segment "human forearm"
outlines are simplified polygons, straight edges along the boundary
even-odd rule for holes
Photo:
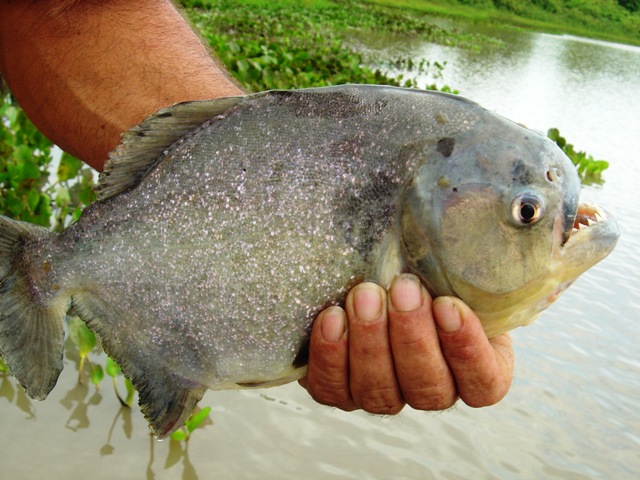
[[[0,0],[0,69],[11,90],[27,114],[41,131],[62,148],[101,170],[109,152],[118,144],[121,133],[159,109],[177,102],[242,94],[241,90],[225,73],[171,3],[165,0],[124,0],[102,1],[84,0],[73,2],[59,0],[17,1]]]

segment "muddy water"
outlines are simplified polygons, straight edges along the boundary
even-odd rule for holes
[[[30,478],[64,479],[85,476],[95,479],[319,478],[388,479],[472,478],[535,479],[632,479],[640,474],[640,350],[638,345],[640,314],[640,224],[637,220],[640,173],[640,49],[572,38],[504,31],[506,47],[477,53],[388,39],[383,44],[391,56],[401,52],[447,62],[443,80],[486,107],[541,131],[555,125],[578,148],[610,161],[603,186],[585,187],[586,193],[616,214],[623,232],[614,254],[578,280],[534,325],[513,332],[517,365],[514,384],[507,398],[492,408],[474,410],[463,405],[439,414],[407,410],[397,417],[381,418],[361,413],[346,413],[316,405],[297,384],[268,390],[245,392],[208,392],[201,404],[213,407],[212,423],[195,432],[187,448],[184,443],[152,441],[139,410],[122,409],[106,379],[99,388],[76,385],[75,363],[70,360],[57,386],[45,403],[30,402],[10,378],[0,376],[0,479]]]

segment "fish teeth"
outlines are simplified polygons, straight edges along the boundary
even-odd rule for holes
[[[594,216],[595,216],[595,220],[596,222],[600,222],[604,220],[604,214],[603,214],[600,212],[596,212]]]
[[[584,218],[580,218],[578,222],[578,228],[584,228],[582,227],[588,226],[587,222]]]

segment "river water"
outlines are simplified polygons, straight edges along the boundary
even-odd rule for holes
[[[447,62],[443,81],[459,89],[460,93],[505,116],[539,130],[557,126],[573,145],[611,163],[604,173],[605,185],[585,188],[590,197],[603,204],[616,215],[623,234],[613,255],[584,275],[534,325],[513,332],[516,355],[515,381],[508,396],[495,407],[475,410],[460,404],[445,413],[426,413],[406,409],[399,416],[382,418],[362,413],[346,413],[315,404],[297,384],[262,391],[208,392],[201,404],[213,407],[212,423],[196,431],[188,445],[172,441],[154,442],[138,409],[121,409],[107,381],[99,388],[76,385],[75,363],[69,360],[56,388],[44,403],[30,402],[10,378],[0,376],[0,479],[20,478],[165,479],[325,478],[380,479],[625,479],[640,478],[640,328],[640,226],[638,215],[640,167],[640,49],[565,36],[555,36],[506,30],[498,32],[507,45],[473,52],[398,39],[370,40],[369,47],[384,49],[390,57],[401,54]]]

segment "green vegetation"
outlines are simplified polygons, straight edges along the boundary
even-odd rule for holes
[[[429,22],[427,18],[401,10],[366,5],[361,2],[343,1],[296,2],[283,0],[270,2],[253,0],[243,1],[221,0],[216,2],[186,1],[187,13],[229,71],[243,86],[251,91],[313,87],[347,83],[378,84],[411,87],[418,87],[415,81],[387,73],[393,65],[358,51],[347,42],[348,33],[353,25],[359,29],[392,32],[401,32],[405,35],[419,35],[422,40],[468,48],[478,48],[481,44],[497,42],[487,37],[465,34],[440,28]],[[397,59],[404,63],[410,59]]]
[[[202,409],[196,409],[185,423],[183,427],[171,434],[170,439],[178,441],[188,441],[195,429],[204,424],[208,418],[211,411],[211,407],[206,407]]]
[[[593,156],[581,151],[576,151],[573,145],[569,144],[556,128],[548,129],[547,136],[555,142],[571,160],[576,167],[579,175],[583,184],[600,184],[604,183],[601,172],[609,167],[609,163],[604,160],[596,160]]]
[[[631,44],[640,45],[640,0],[421,0],[367,0],[373,4],[411,9],[417,12],[449,17],[454,17],[491,24],[502,24],[551,33],[567,33],[581,36]]]
[[[95,200],[93,189],[93,174],[91,169],[78,160],[66,154],[61,157],[55,181],[50,181],[53,162],[52,150],[53,144],[36,129],[9,94],[0,97],[0,186],[2,190],[0,197],[0,212],[14,218],[46,226],[53,225],[58,232],[80,216],[83,207]]]
[[[73,317],[68,320],[67,326],[68,328],[68,337],[78,356],[77,369],[78,367],[78,383],[84,383],[85,370],[88,368],[90,382],[98,388],[104,377],[105,373],[112,378],[114,393],[123,407],[131,407],[134,401],[135,391],[130,381],[123,377],[120,367],[111,358],[106,357],[104,369],[98,362],[92,361],[90,355],[102,357],[102,351],[97,345],[97,340],[93,332],[90,331],[84,322],[77,317]],[[119,378],[123,378],[126,394],[124,398],[119,392],[117,384]]]
[[[435,81],[441,80],[444,65],[427,59],[399,58],[388,61],[359,51],[350,40],[354,30],[394,33],[466,49],[477,49],[487,45],[500,45],[496,40],[482,36],[465,34],[435,26],[417,8],[429,13],[433,7],[446,12],[470,12],[469,5],[481,5],[488,12],[498,11],[489,0],[451,2],[447,4],[398,0],[376,1],[377,5],[362,1],[342,0],[283,0],[201,1],[183,1],[187,14],[230,71],[245,88],[254,91],[277,88],[286,89],[349,83],[370,83],[414,87],[419,87],[416,81],[390,72],[402,70],[427,74]],[[0,95],[0,214],[51,227],[59,231],[78,219],[83,209],[93,201],[93,172],[80,161],[66,154],[61,155],[58,166],[54,166],[53,145],[30,122],[10,94]],[[132,406],[135,393],[129,381],[123,379],[120,369],[111,359],[104,357],[94,334],[77,318],[68,322],[69,340],[67,350],[76,361],[81,383],[88,369],[89,381],[97,388],[107,375],[112,378],[115,393],[123,406]],[[559,144],[578,166],[581,177],[601,181],[600,174],[608,164],[576,151],[553,129],[548,135]],[[195,428],[204,423],[211,409],[205,408],[194,415],[172,438],[176,440],[188,440]],[[559,0],[523,2],[523,4],[565,5]],[[455,92],[446,85],[429,84],[420,87]],[[0,377],[9,371],[0,358]],[[117,388],[122,382],[127,393],[123,396]],[[387,5],[408,6],[412,9],[391,8]],[[574,0],[576,4],[597,3],[584,1]]]

